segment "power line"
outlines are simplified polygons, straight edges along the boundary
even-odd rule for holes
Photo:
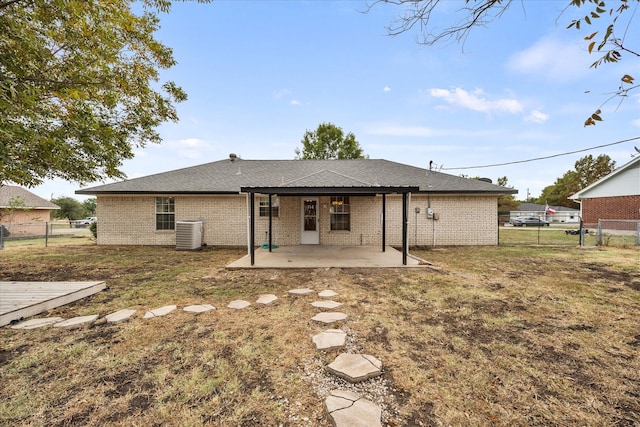
[[[580,150],[562,153],[541,157],[524,160],[493,164],[485,165],[472,166],[458,167],[441,168],[441,170],[452,170],[473,169],[494,167],[501,166],[524,163],[547,159],[583,152],[624,143],[640,139],[640,136],[636,137],[611,143],[592,147]]]

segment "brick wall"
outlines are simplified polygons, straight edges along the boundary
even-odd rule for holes
[[[495,196],[435,196],[413,195],[410,203],[408,221],[409,245],[497,245],[497,201]],[[98,232],[98,244],[111,245],[175,245],[175,232],[171,230],[155,231],[155,196],[98,196],[97,202]],[[175,196],[176,220],[204,220],[204,243],[213,246],[246,246],[248,239],[247,197],[243,195],[223,196]],[[350,231],[330,231],[329,196],[319,197],[320,245],[382,245],[382,196],[350,197],[351,227]],[[273,242],[278,245],[298,245],[300,241],[302,197],[280,197],[279,217],[273,217]],[[402,244],[402,195],[391,195],[387,197],[386,216],[386,244],[398,246]],[[259,217],[259,197],[255,199],[255,243],[260,246],[265,240],[269,225],[268,217]],[[427,218],[428,204],[440,218],[436,220]]]
[[[606,197],[583,199],[581,202],[581,206],[583,221],[588,227],[595,227],[600,219],[613,219],[640,220],[640,194],[633,196],[628,196]]]

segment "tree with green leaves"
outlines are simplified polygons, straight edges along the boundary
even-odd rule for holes
[[[513,194],[506,194],[498,196],[498,213],[507,213],[517,209],[520,203],[515,198]],[[508,187],[508,178],[505,176],[497,178],[497,185],[504,187]]]
[[[615,168],[615,163],[608,155],[602,154],[595,158],[591,155],[588,155],[575,162],[574,170],[569,170],[561,177],[556,179],[555,184],[545,187],[540,196],[536,203],[562,206],[574,208],[578,208],[579,204],[568,198],[573,194],[586,187],[601,178],[611,173]]]
[[[85,210],[80,202],[74,198],[63,196],[64,197],[54,198],[50,201],[60,207],[60,209],[53,212],[56,218],[61,219],[75,220],[83,218],[85,214]]]
[[[460,8],[451,11],[449,3],[438,0],[374,0],[368,9],[381,5],[391,5],[403,9],[398,14],[396,20],[387,27],[387,35],[394,36],[414,30],[418,31],[418,43],[430,46],[451,39],[464,42],[474,28],[487,26],[493,21],[503,17],[513,3],[526,8],[526,2],[515,2],[511,0],[465,0]],[[633,26],[639,0],[618,0],[613,2],[604,0],[565,0],[565,11],[570,8],[585,9],[584,17],[569,21],[566,28],[580,30],[587,28],[589,32],[584,38],[587,44],[584,49],[590,54],[598,54],[598,58],[590,67],[595,68],[603,64],[619,62],[625,54],[635,58],[640,58],[640,51],[628,45],[629,31]],[[611,97],[605,101],[603,105],[615,98],[622,100],[629,96],[630,92],[639,88],[633,76],[624,73]],[[600,107],[585,121],[584,126],[591,126],[602,120]],[[443,24],[437,18],[449,19],[450,24]],[[557,2],[548,2],[549,7],[555,7]]]
[[[85,211],[84,216],[95,216],[96,212],[97,202],[96,198],[88,198],[82,202],[82,204],[84,211]]]
[[[296,159],[306,160],[311,159],[354,159],[369,158],[364,153],[354,134],[350,132],[345,135],[341,128],[331,123],[321,123],[315,131],[306,130],[302,141],[303,149],[295,148]]]
[[[29,188],[39,184],[45,179],[58,178],[83,183],[109,178],[123,178],[122,161],[134,157],[133,149],[161,141],[156,127],[164,122],[178,120],[174,104],[186,99],[185,92],[172,81],[160,82],[159,71],[175,65],[172,50],[155,39],[153,34],[159,27],[158,12],[167,12],[172,4],[166,0],[144,0],[140,3],[129,0],[110,2],[94,0],[0,0],[0,185],[9,181]]]

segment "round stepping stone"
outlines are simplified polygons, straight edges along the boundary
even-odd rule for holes
[[[86,316],[82,316],[71,318],[55,324],[52,326],[59,328],[69,328],[67,329],[78,328],[90,325],[96,321],[99,315],[90,315]]]
[[[382,413],[381,408],[370,401],[362,398],[353,392],[341,390],[332,390],[325,401],[325,408],[334,427],[381,427],[381,417]]]
[[[331,364],[327,365],[327,370],[333,374],[342,378],[352,383],[357,383],[382,374],[382,362],[378,359],[370,355],[362,354],[355,354],[341,353]]]
[[[30,329],[34,329],[42,327],[51,325],[62,322],[64,319],[60,317],[50,317],[48,318],[40,318],[32,319],[18,323],[9,327],[12,329],[17,329],[15,330],[23,329],[27,330]]]
[[[265,305],[270,304],[278,299],[276,295],[270,294],[264,294],[266,295],[261,295],[256,302],[256,303]]]
[[[343,305],[342,303],[334,301],[328,300],[324,301],[316,301],[311,303],[311,305],[317,308],[330,309],[334,309]]]
[[[133,316],[136,312],[136,310],[130,309],[124,309],[113,313],[106,316],[105,317],[106,322],[109,323],[118,323],[127,320]]]
[[[311,289],[305,288],[300,288],[296,289],[292,289],[287,292],[291,295],[300,296],[308,295],[315,292]]]
[[[248,301],[242,300],[235,300],[230,302],[227,306],[227,308],[239,310],[243,309],[250,306],[252,304]]]
[[[338,312],[321,312],[312,317],[311,320],[327,324],[329,324],[347,319],[348,316],[344,313]]]
[[[339,294],[332,290],[324,290],[318,293],[318,295],[319,297],[324,298],[328,298],[338,296]]]
[[[148,311],[147,311],[143,317],[143,319],[147,319],[155,317],[161,317],[166,315],[170,313],[175,310],[176,310],[177,306],[175,305],[167,305],[169,306],[165,306]]]
[[[347,334],[343,331],[338,329],[329,329],[312,337],[312,340],[318,350],[328,350],[342,347],[345,345],[346,339]]]
[[[195,313],[197,314],[215,310],[215,307],[211,305],[207,304],[202,304],[198,305],[191,305],[183,308],[183,311]]]

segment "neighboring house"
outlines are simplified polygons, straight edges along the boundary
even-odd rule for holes
[[[176,241],[175,223],[184,220],[202,220],[204,224],[203,242],[211,246],[248,246],[252,248],[267,241],[271,229],[271,244],[282,245],[314,244],[329,245],[369,245],[496,245],[498,241],[497,196],[514,193],[518,190],[384,160],[367,159],[349,160],[244,160],[230,154],[229,159],[105,185],[78,190],[77,194],[97,196],[98,244],[111,245],[174,245]]]
[[[627,220],[640,221],[640,156],[636,156],[634,159],[569,197],[580,203],[581,215],[585,224],[591,227],[595,227],[599,220]]]
[[[510,211],[510,219],[520,216],[534,216],[539,217],[549,222],[556,223],[580,223],[580,210],[561,206],[548,206],[556,213],[552,214],[546,210],[546,205],[525,202],[519,205],[518,210]]]
[[[10,231],[12,236],[23,236],[44,234],[44,225],[51,220],[51,211],[60,209],[60,207],[18,186],[2,185],[0,188],[0,224],[4,224]]]

